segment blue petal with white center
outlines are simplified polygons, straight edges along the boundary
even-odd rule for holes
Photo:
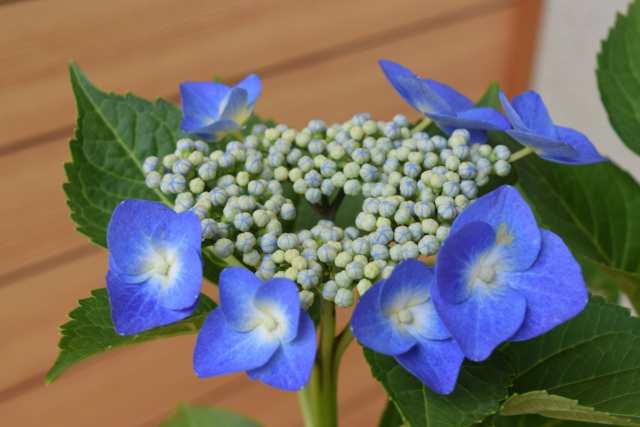
[[[462,213],[454,224],[438,255],[436,267],[436,284],[432,291],[435,307],[442,321],[467,357],[476,361],[485,360],[497,346],[506,341],[519,341],[535,337],[570,319],[584,309],[587,301],[587,292],[579,265],[559,237],[545,230],[539,229],[531,212],[516,190],[510,187],[502,186],[479,199]]]
[[[491,108],[481,107],[475,107],[472,101],[449,86],[435,80],[423,79],[399,64],[386,60],[380,60],[380,65],[386,77],[403,99],[418,111],[432,119],[445,133],[450,134],[456,129],[463,128],[470,130],[471,143],[481,143],[486,141],[486,130],[508,130],[511,126],[501,113]]]
[[[199,295],[202,279],[202,263],[200,251],[201,231],[198,217],[189,212],[179,214],[160,203],[141,200],[126,200],[115,208],[107,230],[107,241],[109,252],[109,271],[107,275],[107,288],[111,303],[112,319],[119,334],[130,335],[183,319],[192,313]]]
[[[135,335],[148,330],[180,321],[193,313],[197,302],[191,307],[180,310],[169,309],[159,304],[153,293],[147,288],[138,284],[130,284],[125,282],[116,274],[109,270],[106,278],[107,288],[111,311],[112,322],[117,333],[126,336]]]
[[[309,381],[316,351],[316,339],[315,328],[310,317],[301,307],[297,285],[289,279],[277,278],[263,283],[249,270],[231,266],[222,271],[220,283],[220,306],[209,315],[199,334],[194,353],[194,369],[198,376],[207,377],[246,370],[250,377],[284,390],[299,390]]]
[[[298,336],[298,324],[300,316],[300,302],[297,287],[291,285],[291,280],[280,278],[275,278],[268,281],[257,290],[254,300],[254,304],[257,309],[263,313],[271,317],[277,324],[277,332],[283,342],[288,343]]]
[[[222,137],[225,133],[238,130],[242,127],[243,123],[251,116],[256,102],[261,92],[261,81],[257,75],[250,75],[235,86],[231,87],[220,83],[208,82],[185,82],[180,85],[180,90],[182,102],[183,116],[180,127],[184,132],[195,134],[203,138],[214,139]]]
[[[477,199],[464,210],[456,219],[452,225],[450,235],[454,234],[469,223],[480,221],[490,225],[496,234],[495,240],[505,248],[504,256],[513,270],[525,270],[533,264],[538,256],[541,244],[541,233],[534,216],[530,208],[514,187],[505,185]]]
[[[253,369],[264,365],[273,355],[279,347],[279,341],[268,334],[261,328],[256,328],[248,332],[241,332],[236,330],[227,322],[221,309],[217,308],[208,316],[197,337],[194,355],[194,370],[200,378]]]
[[[391,355],[406,369],[437,393],[448,394],[453,392],[463,358],[463,353],[440,319],[432,303],[431,294],[434,277],[433,269],[416,260],[412,259],[401,262],[386,280],[377,283],[364,294],[356,307],[352,319],[352,329],[355,337],[363,345],[383,354]]]
[[[544,103],[539,94],[534,91],[529,91],[516,96],[511,103],[504,93],[500,92],[500,100],[507,116],[513,128],[506,131],[510,136],[520,143],[531,148],[543,159],[558,163],[571,164],[588,164],[601,162],[607,160],[597,152],[593,145],[585,135],[573,129],[555,125],[552,120]]]
[[[316,342],[315,327],[310,317],[305,313],[301,313],[298,320],[299,328],[295,333],[293,341],[282,344],[269,361],[261,367],[248,371],[249,378],[260,380],[264,383],[283,390],[295,391],[304,387],[309,380],[315,359],[307,355],[314,355],[316,350]]]
[[[254,329],[260,324],[261,320],[260,312],[253,303],[246,303],[253,301],[258,290],[261,287],[262,283],[255,275],[245,268],[239,267],[227,267],[221,273],[219,279],[220,307],[225,316],[226,321],[237,331],[249,331]]]
[[[385,283],[383,280],[374,285],[362,296],[355,309],[352,319],[352,326],[353,332],[357,339],[362,345],[380,353],[390,355],[394,355],[401,354],[407,351],[416,343],[416,339],[407,331],[396,328],[391,318],[385,316],[380,306],[380,295]]]

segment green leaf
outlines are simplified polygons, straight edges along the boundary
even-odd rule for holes
[[[611,162],[581,166],[559,165],[544,161],[534,156],[530,156],[515,163],[520,185],[539,217],[541,225],[560,235],[576,256],[587,259],[594,264],[590,267],[598,266],[628,295],[636,308],[640,309],[640,208],[640,186],[630,175]]]
[[[501,411],[501,415],[505,416],[524,415],[541,415],[550,418],[565,420],[587,422],[604,424],[626,426],[638,426],[638,424],[622,418],[616,417],[604,412],[596,411],[591,407],[587,407],[580,405],[577,401],[560,396],[550,394],[545,391],[540,390],[521,394],[517,394],[509,398],[503,405]]]
[[[260,427],[259,424],[228,411],[212,408],[184,405],[180,405],[177,410],[176,414],[162,423],[160,427]]]
[[[640,319],[631,317],[627,309],[605,302],[599,298],[594,298],[580,315],[546,334],[529,341],[511,344],[504,352],[509,358],[516,374],[512,391],[521,394],[537,390],[545,390],[549,393],[577,401],[579,405],[631,421],[640,422]]]
[[[374,377],[380,381],[402,416],[411,427],[434,426],[468,426],[481,421],[498,410],[501,402],[508,396],[508,390],[511,380],[510,368],[507,360],[498,354],[481,364],[466,361],[461,370],[457,386],[453,394],[446,396],[434,393],[396,363],[394,359],[365,349],[365,356],[371,367]]]
[[[337,211],[335,220],[337,226],[344,228],[351,226],[355,226],[355,220],[357,216],[362,210],[364,198],[361,194],[357,196],[345,196]]]
[[[484,425],[481,427],[602,427],[602,424],[598,423],[592,423],[563,420],[549,418],[537,415],[521,415],[519,416],[496,416],[491,420],[491,424]]]
[[[56,361],[47,374],[46,381],[50,383],[56,379],[71,366],[87,358],[110,349],[157,339],[196,332],[200,327],[209,312],[215,308],[214,302],[204,294],[200,295],[198,304],[192,316],[179,322],[151,330],[132,336],[122,336],[117,334],[112,324],[110,307],[106,289],[102,288],[92,291],[91,297],[79,301],[79,306],[69,313],[70,320],[60,328],[62,336],[58,344],[60,352]]]
[[[480,99],[476,104],[476,106],[481,107],[490,107],[500,111],[501,105],[499,95],[501,89],[498,82],[492,82],[485,91],[485,92]]]
[[[389,401],[385,407],[377,427],[401,427],[405,424],[400,414],[392,401]]]
[[[175,141],[182,136],[178,129],[181,113],[176,107],[161,99],[152,103],[129,94],[124,96],[102,92],[92,85],[76,65],[70,65],[71,81],[77,104],[78,116],[75,136],[70,143],[72,162],[65,165],[68,181],[64,186],[72,217],[79,231],[101,246],[106,246],[106,229],[113,209],[123,200],[134,198],[160,201],[170,206],[173,202],[160,192],[146,187],[141,166],[146,157],[152,155],[162,156],[174,151]]]
[[[634,1],[630,5],[626,15],[618,14],[614,27],[610,31],[608,37],[603,42],[598,58],[598,64],[596,72],[601,98],[614,129],[625,144],[636,153],[640,155],[640,140],[637,136],[640,132],[640,63],[638,59],[640,55],[640,2]]]

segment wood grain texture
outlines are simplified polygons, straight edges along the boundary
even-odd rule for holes
[[[367,110],[379,118],[388,119],[398,112],[416,116],[387,83],[378,68],[377,58],[391,58],[434,78],[449,82],[471,97],[479,97],[491,80],[508,80],[508,58],[503,54],[510,46],[509,24],[515,13],[514,8],[506,8],[498,11],[465,20],[449,26],[430,30],[344,57],[334,58],[318,64],[264,79],[264,91],[258,105],[259,112],[269,117],[280,118],[293,126],[302,126],[312,117],[321,117],[328,121],[345,120],[356,112]],[[0,222],[0,232],[5,237],[0,243],[0,253],[7,254],[0,267],[0,285],[4,281],[2,275],[24,267],[36,259],[57,255],[83,244],[87,240],[73,231],[62,188],[64,177],[63,165],[69,158],[66,138],[55,141],[30,150],[22,150],[0,157],[0,173],[12,179],[0,179],[0,193],[14,202],[0,205],[0,216],[20,219],[27,227],[16,227],[10,222]],[[485,58],[481,64],[469,60],[469,52]],[[482,37],[475,36],[487,28],[495,29]],[[93,79],[100,88],[112,89],[101,81]],[[29,164],[38,164],[38,174],[34,173]],[[39,245],[31,244],[36,239]],[[41,206],[47,206],[45,213]],[[16,187],[15,182],[23,183]]]
[[[42,378],[57,354],[58,326],[66,321],[66,313],[92,289],[103,286],[106,267],[105,253],[74,231],[61,186],[65,179],[62,165],[69,159],[67,144],[75,114],[65,66],[73,57],[100,88],[120,92],[130,90],[149,98],[167,96],[176,102],[177,84],[184,79],[204,80],[216,76],[232,81],[254,70],[264,78],[264,93],[257,107],[260,113],[300,127],[313,117],[339,122],[364,109],[385,120],[398,112],[414,115],[385,81],[376,63],[380,57],[396,60],[427,76],[452,84],[471,97],[478,97],[490,81],[497,80],[513,90],[522,88],[530,62],[532,43],[518,51],[522,39],[534,31],[524,7],[530,7],[536,0],[397,0],[391,8],[386,0],[363,0],[310,2],[291,0],[221,2],[156,0],[93,2],[62,0],[54,2],[16,2],[0,5],[0,24],[4,30],[0,43],[0,115],[4,129],[0,141],[0,192],[6,202],[0,205],[0,332],[4,338],[0,354],[0,418],[3,424],[25,426],[156,426],[181,401],[219,406],[246,414],[268,426],[301,426],[295,394],[281,393],[239,375],[200,381],[191,372],[192,335],[112,351],[79,364],[53,384],[45,387]],[[373,426],[385,403],[385,395],[372,378],[357,346],[352,346],[345,356],[340,393],[341,425]],[[341,312],[342,323],[349,312]]]
[[[0,117],[4,118],[0,147],[18,140],[23,143],[34,136],[72,123],[74,114],[65,66],[71,59],[84,66],[92,78],[115,91],[131,90],[144,97],[174,94],[181,80],[207,80],[215,76],[233,80],[249,72],[256,71],[264,75],[273,74],[296,63],[315,59],[313,53],[320,55],[336,54],[336,50],[353,48],[352,43],[395,28],[402,29],[414,22],[458,12],[473,13],[475,9],[495,5],[497,0],[462,0],[442,1],[394,0],[391,17],[385,0],[328,0],[317,2],[291,0],[271,1],[240,0],[232,1],[113,0],[106,2],[87,2],[79,0],[60,0],[53,2],[24,2],[3,6],[0,19],[3,36],[0,40],[0,66],[3,71],[0,81]]]

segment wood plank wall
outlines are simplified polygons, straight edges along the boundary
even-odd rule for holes
[[[243,412],[269,426],[300,426],[295,395],[276,392],[237,375],[200,382],[190,370],[193,337],[182,337],[114,351],[80,364],[52,385],[45,386],[42,378],[56,356],[57,327],[65,321],[67,312],[93,288],[102,287],[106,268],[105,253],[73,230],[61,186],[64,180],[63,164],[69,157],[67,144],[76,117],[65,65],[73,58],[99,87],[118,92],[131,90],[144,97],[162,96],[177,102],[177,87],[181,80],[204,80],[217,76],[231,82],[250,72],[257,72],[264,78],[264,91],[257,108],[260,113],[299,127],[315,116],[330,121],[343,120],[360,111],[369,111],[379,118],[389,118],[397,112],[413,114],[386,83],[375,62],[380,58],[394,59],[430,77],[448,82],[472,97],[478,97],[489,82],[498,79],[510,93],[523,89],[528,82],[539,0],[413,0],[233,1],[121,0],[99,1],[62,0],[0,2],[0,196],[0,425],[15,426],[153,426],[173,410],[178,401],[209,404]],[[374,425],[385,399],[380,387],[372,380],[358,348],[354,345],[346,355],[340,392],[341,425]]]

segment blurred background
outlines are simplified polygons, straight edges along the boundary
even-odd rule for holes
[[[472,98],[478,98],[490,82],[496,79],[511,96],[532,86],[541,91],[558,123],[583,129],[603,152],[615,158],[625,167],[640,175],[638,157],[629,156],[609,127],[596,90],[594,70],[599,41],[627,1],[511,0],[330,0],[228,1],[112,0],[107,2],[61,0],[53,1],[0,1],[0,117],[2,128],[0,135],[0,216],[0,421],[3,426],[156,426],[181,402],[212,405],[242,412],[268,426],[301,426],[295,394],[279,393],[239,375],[200,381],[191,372],[192,335],[112,351],[75,366],[52,385],[44,386],[44,375],[57,356],[58,326],[66,321],[66,314],[93,289],[104,286],[105,252],[74,231],[61,187],[65,179],[63,165],[69,158],[67,143],[73,131],[75,109],[66,66],[73,58],[99,88],[122,93],[130,90],[146,98],[163,97],[177,103],[178,84],[183,80],[205,80],[217,77],[231,83],[254,71],[264,78],[264,90],[256,111],[292,126],[303,126],[311,117],[340,122],[363,110],[387,120],[400,111],[416,118],[385,81],[375,62],[381,57],[395,60],[426,76],[447,82]],[[343,426],[374,426],[386,399],[379,385],[373,380],[357,346],[352,346],[343,362],[339,401]]]

